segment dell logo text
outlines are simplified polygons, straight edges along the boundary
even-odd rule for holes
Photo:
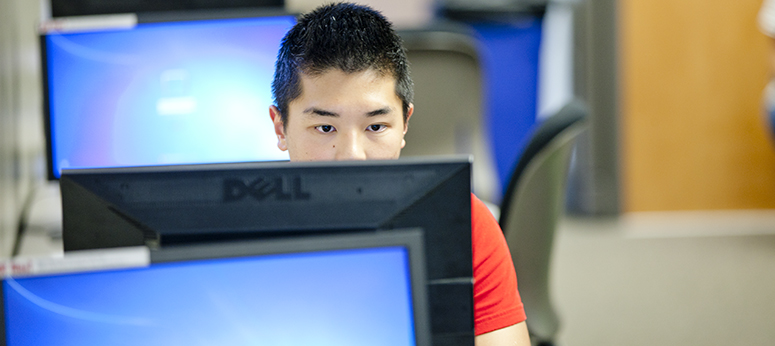
[[[248,196],[260,201],[270,198],[277,200],[306,200],[310,199],[310,193],[302,190],[301,181],[301,177],[297,176],[293,177],[282,177],[259,178],[251,182],[246,182],[240,179],[228,179],[224,180],[224,202],[230,202],[240,200]]]

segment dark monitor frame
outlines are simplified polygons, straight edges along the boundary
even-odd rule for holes
[[[141,167],[80,170],[64,170],[60,182],[63,210],[63,236],[65,251],[124,246],[146,245],[163,248],[180,244],[254,238],[271,238],[335,232],[384,232],[402,228],[423,228],[425,233],[432,329],[435,345],[473,345],[473,279],[471,233],[471,162],[469,157],[427,157],[380,161],[277,162]],[[198,199],[201,203],[181,204],[188,199]]]
[[[187,245],[150,250],[149,265],[177,262],[185,262],[243,257],[257,257],[273,255],[376,248],[401,247],[407,250],[412,299],[415,341],[417,346],[431,346],[431,341],[427,285],[427,276],[425,270],[425,259],[423,233],[421,229],[404,229],[391,232],[368,234],[347,234],[321,235],[269,240],[215,243]],[[7,341],[3,285],[0,279],[0,346],[5,346]],[[128,267],[79,270],[75,269],[64,272],[35,274],[29,276],[41,276],[131,269],[135,266]],[[97,250],[96,253],[110,253],[113,249]]]
[[[243,9],[272,7],[279,8],[284,8],[285,0],[200,0],[196,1],[184,0],[171,0],[163,1],[141,0],[108,1],[94,0],[51,0],[51,11],[53,17],[81,16],[126,13],[145,13],[175,11],[200,11],[205,10],[210,11],[222,9]]]

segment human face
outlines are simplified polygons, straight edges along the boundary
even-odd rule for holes
[[[270,115],[273,120],[279,149],[288,151],[291,161],[394,159],[398,158],[401,150],[405,145],[404,136],[407,130],[407,123],[403,118],[402,103],[395,91],[395,79],[390,75],[383,75],[371,69],[354,73],[347,73],[338,69],[332,69],[315,76],[300,74],[302,94],[289,103],[287,121],[284,125],[278,109],[274,106],[270,107]],[[407,122],[412,113],[414,106],[410,105],[407,115]]]

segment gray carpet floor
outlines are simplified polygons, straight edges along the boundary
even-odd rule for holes
[[[764,212],[666,213],[630,215],[616,219],[567,219],[562,222],[555,245],[552,274],[552,291],[555,307],[563,322],[557,344],[562,346],[623,345],[775,345],[775,212]]]

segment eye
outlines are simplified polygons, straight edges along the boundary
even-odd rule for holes
[[[315,129],[322,133],[329,133],[334,131],[336,129],[331,125],[318,125],[320,126],[315,126]]]
[[[374,132],[379,132],[384,131],[387,127],[386,125],[382,124],[373,124],[368,126],[367,130]]]

